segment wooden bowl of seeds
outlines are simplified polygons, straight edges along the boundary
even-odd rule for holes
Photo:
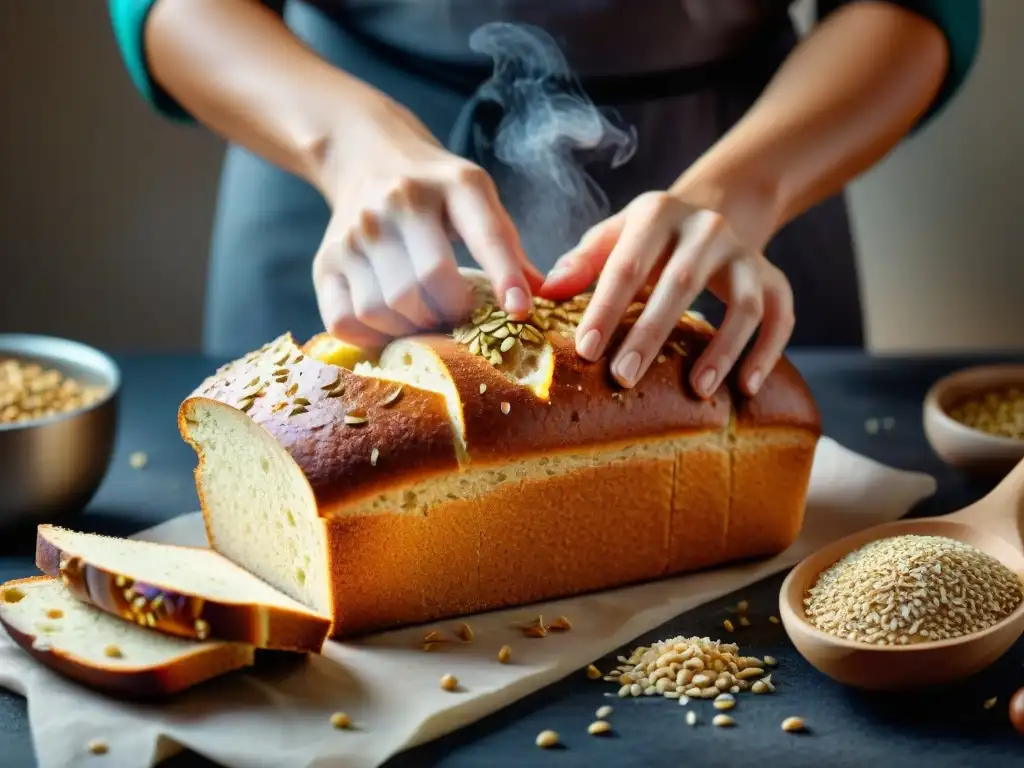
[[[971,473],[1003,475],[1014,467],[1024,456],[1024,365],[1004,364],[966,368],[940,379],[929,390],[924,401],[923,416],[924,431],[933,451],[948,464]]]
[[[110,357],[96,349],[71,340],[38,335],[0,334],[0,530],[50,521],[81,511],[93,496],[107,472],[113,454],[121,371]]]
[[[825,546],[796,565],[781,586],[779,606],[781,620],[796,649],[815,668],[839,682],[868,690],[895,691],[943,686],[976,674],[994,663],[1024,636],[1024,467],[1023,460],[984,498],[963,509],[940,517],[903,520],[872,527]]]

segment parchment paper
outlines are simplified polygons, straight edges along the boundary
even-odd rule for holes
[[[785,569],[824,544],[870,525],[898,519],[919,501],[934,493],[936,484],[930,476],[892,470],[822,438],[814,464],[805,526],[798,542],[781,555],[769,560],[630,588],[471,618],[475,642],[428,654],[418,648],[424,627],[382,634],[357,643],[329,643],[324,655],[235,674],[190,691],[171,703],[157,706],[127,705],[90,692],[37,664],[0,632],[0,685],[27,696],[33,740],[41,768],[110,764],[125,768],[145,768],[174,753],[183,745],[225,766],[280,768],[329,765],[350,768],[373,768],[402,750],[457,729],[575,671],[681,613]],[[194,512],[138,535],[149,540],[206,545],[200,516]],[[510,624],[538,615],[570,617],[573,631],[537,640],[523,638]],[[350,714],[355,727],[348,732],[330,728],[329,716],[340,709]],[[90,755],[83,745],[99,737],[110,745],[110,753],[103,759]],[[464,688],[447,694],[437,684],[445,673],[455,673]],[[513,646],[512,664],[497,664],[496,651],[505,643]],[[451,634],[459,622],[445,622],[437,626]]]

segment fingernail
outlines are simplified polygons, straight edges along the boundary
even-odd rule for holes
[[[706,396],[711,394],[717,378],[717,373],[714,368],[709,368],[700,374],[697,380],[696,387],[699,394]]]
[[[545,282],[553,282],[562,279],[570,271],[566,268],[556,266],[545,276]]]
[[[760,371],[755,370],[748,378],[748,389],[751,394],[756,394],[762,382],[763,377]]]
[[[505,297],[505,310],[510,313],[516,314],[529,312],[530,308],[530,303],[525,292],[520,287],[514,287],[507,290]]]
[[[586,333],[578,345],[578,351],[581,356],[590,360],[595,360],[599,355],[601,340],[601,335],[598,330],[592,329]]]
[[[641,362],[641,357],[639,353],[635,351],[631,351],[621,358],[617,363],[615,367],[615,372],[621,383],[627,386],[634,386],[638,375]]]

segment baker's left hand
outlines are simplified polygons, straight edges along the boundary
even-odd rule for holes
[[[611,373],[623,387],[633,387],[659,353],[677,323],[705,287],[727,304],[724,322],[692,369],[691,383],[698,396],[710,397],[737,363],[742,352],[760,325],[758,336],[740,369],[740,385],[749,396],[755,394],[784,352],[794,326],[793,294],[786,276],[755,249],[744,244],[720,213],[690,205],[667,191],[642,194],[618,214],[595,226],[555,265],[539,294],[545,297],[567,297],[583,291],[597,279],[596,289],[576,332],[577,352],[587,360],[597,360],[605,353],[609,339],[630,305],[645,288],[651,290],[644,309],[618,348],[612,351]]]

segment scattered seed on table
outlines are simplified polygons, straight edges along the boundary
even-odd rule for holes
[[[511,647],[508,645],[503,645],[499,651],[497,657],[498,661],[503,664],[507,664],[511,658]]]
[[[597,720],[588,726],[588,733],[591,735],[601,735],[610,732],[611,728],[610,724],[603,720]]]
[[[142,469],[148,464],[148,456],[145,452],[137,451],[130,454],[129,461],[130,466],[134,469]]]
[[[331,715],[330,722],[335,729],[346,729],[350,727],[351,723],[351,718],[346,712],[336,712]]]
[[[596,717],[600,720],[606,720],[613,712],[613,707],[606,705],[599,708],[596,712]]]
[[[773,624],[780,624],[780,619],[776,616],[772,615],[770,616],[769,617],[769,622]]]
[[[764,661],[765,665],[770,666],[775,666],[779,663],[775,657],[768,655],[764,656]]]
[[[983,706],[985,710],[991,709],[997,703],[998,697],[992,697],[984,701]]]
[[[593,680],[597,680],[601,678],[602,674],[600,670],[594,665],[590,664],[587,668],[587,675],[589,679]]]
[[[101,739],[92,739],[86,745],[89,752],[94,755],[103,755],[108,753],[109,749],[108,743]]]
[[[730,727],[736,724],[734,720],[731,716],[725,714],[717,714],[712,720],[712,725],[719,727]]]
[[[538,747],[543,748],[550,748],[556,746],[559,742],[559,737],[558,733],[552,730],[546,730],[537,735],[536,742],[535,742]]]
[[[695,726],[697,722],[697,714],[694,710],[689,710],[686,714],[685,720],[687,724],[691,726]]]
[[[799,732],[805,730],[805,723],[802,717],[792,716],[783,720],[781,724],[782,730],[786,732]]]
[[[723,621],[723,625],[724,629],[728,632],[734,632],[734,626],[731,620],[727,619]]]
[[[748,617],[744,616],[740,616],[738,620],[741,627],[750,627],[750,621]]]
[[[736,702],[734,697],[730,694],[724,693],[716,697],[713,703],[713,707],[718,710],[729,710],[735,707]]]

